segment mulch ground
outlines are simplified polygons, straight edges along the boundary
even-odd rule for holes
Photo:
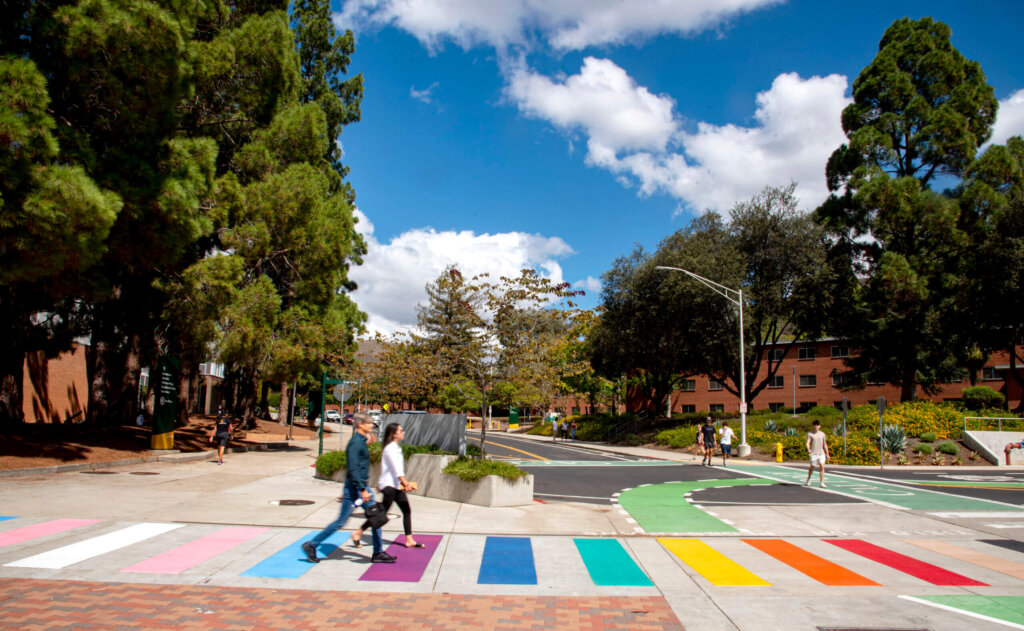
[[[579,630],[672,630],[684,629],[663,597],[551,597],[343,592],[225,587],[129,584],[25,579],[0,579],[0,629],[172,629],[195,628],[231,630],[254,629],[319,629],[330,628],[456,630],[483,629],[507,630],[536,629]]]
[[[127,425],[98,428],[83,424],[28,424],[16,427],[12,432],[0,435],[0,470],[31,468],[70,464],[86,464],[118,461],[150,455],[150,427]],[[208,438],[215,421],[214,416],[192,415],[187,426],[175,428],[175,448],[183,452],[196,452],[214,449]],[[233,445],[241,445],[287,439],[288,428],[273,421],[258,420],[256,429],[242,430],[235,426]],[[313,437],[316,433],[302,424],[292,427],[292,437],[299,440]]]

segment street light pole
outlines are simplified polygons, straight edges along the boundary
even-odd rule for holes
[[[745,457],[749,455],[750,448],[746,440],[746,426],[747,406],[745,398],[745,353],[743,315],[743,297],[742,290],[737,290],[726,287],[716,282],[681,268],[665,266],[656,266],[656,269],[679,271],[693,278],[738,307],[739,313],[740,386],[739,388],[741,424],[741,440],[738,450],[738,457]],[[735,298],[729,294],[735,294]]]

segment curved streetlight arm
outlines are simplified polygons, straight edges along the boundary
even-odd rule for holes
[[[717,293],[736,305],[740,306],[739,298],[741,292],[724,286],[716,282],[681,268],[666,266],[656,266],[655,269],[670,270],[678,271],[688,275]],[[736,298],[730,295],[730,293],[735,294]]]
[[[745,354],[743,312],[743,297],[742,290],[732,289],[684,269],[667,266],[656,266],[656,269],[669,270],[682,272],[725,298],[739,308],[739,340],[740,362],[740,385],[739,389],[741,422],[741,439],[738,456],[746,457],[750,450],[746,440],[746,416],[745,383]],[[735,294],[735,298],[729,294]]]

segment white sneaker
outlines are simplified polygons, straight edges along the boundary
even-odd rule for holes
[[[811,486],[811,481],[808,479],[805,483],[804,487],[805,486]]]
[[[823,482],[821,483],[820,484],[820,488],[828,488],[826,484]]]

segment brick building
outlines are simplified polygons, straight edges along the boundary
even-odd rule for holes
[[[880,395],[890,402],[899,402],[901,389],[896,385],[868,383],[863,389],[844,390],[842,373],[848,370],[843,360],[856,351],[834,338],[823,338],[819,340],[782,342],[767,350],[754,383],[758,383],[769,374],[768,359],[773,366],[782,362],[772,382],[747,403],[750,410],[789,408],[804,410],[817,406],[840,406],[844,395],[851,406],[875,403]],[[670,394],[672,413],[708,411],[738,412],[738,397],[724,389],[722,385],[704,374],[687,378],[682,387]],[[1009,374],[1009,355],[1004,351],[993,353],[977,377],[977,384],[988,386],[1004,395],[1011,410],[1020,405],[1023,389]],[[650,410],[665,414],[666,403],[655,404],[643,388],[631,388],[627,395],[626,407],[629,411]],[[963,390],[971,385],[967,378],[943,385],[939,394],[929,396],[919,389],[918,398],[936,401],[956,401],[961,399]],[[1024,374],[1024,367],[1017,365],[1018,374]]]

